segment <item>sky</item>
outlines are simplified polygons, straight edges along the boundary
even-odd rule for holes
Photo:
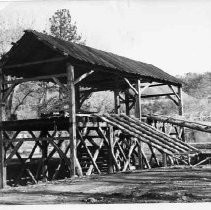
[[[78,30],[86,41],[86,45],[99,49],[111,52],[137,60],[152,64],[173,75],[181,75],[190,72],[202,73],[211,71],[211,1],[207,0],[115,0],[105,1],[101,0],[95,1],[90,0],[84,1],[57,1],[49,0],[31,1],[9,1],[0,2],[0,15],[9,21],[13,22],[10,27],[14,25],[16,19],[20,19],[24,25],[31,25],[35,29],[40,31],[49,29],[49,19],[56,10],[65,8],[70,10],[71,16],[78,26]]]

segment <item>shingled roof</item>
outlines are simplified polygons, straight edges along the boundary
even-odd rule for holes
[[[31,47],[33,47],[32,40],[30,44],[29,35],[43,43],[48,48],[50,48],[53,52],[57,51],[61,56],[67,56],[81,62],[89,64],[93,66],[100,67],[104,69],[105,71],[109,69],[111,73],[112,72],[126,73],[138,77],[148,78],[153,80],[167,82],[177,85],[181,86],[181,81],[158,68],[150,64],[142,63],[144,62],[137,61],[121,56],[108,52],[107,52],[90,47],[82,45],[61,40],[52,36],[48,35],[32,30],[26,30],[24,36],[20,39],[27,39],[27,46],[31,44]],[[11,61],[15,53],[14,52],[17,48],[15,45],[8,54],[8,61],[6,61],[5,65],[14,64],[15,57],[13,58],[13,62],[9,62],[11,57]],[[26,60],[27,55],[23,58],[17,57],[16,54],[17,60],[22,61]],[[24,42],[20,40],[17,43],[17,45],[22,45],[20,44]]]

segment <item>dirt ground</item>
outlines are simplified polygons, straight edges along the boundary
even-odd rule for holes
[[[118,173],[110,175],[93,175],[89,177],[76,178],[72,180],[70,179],[63,180],[45,183],[40,183],[36,185],[30,185],[23,187],[7,187],[0,191],[0,204],[28,204],[66,204],[105,203],[140,203],[185,202],[211,202],[211,166],[205,166],[194,168],[189,167],[159,168],[148,170],[142,170],[124,173]]]

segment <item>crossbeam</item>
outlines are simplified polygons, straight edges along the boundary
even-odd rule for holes
[[[57,57],[55,58],[54,58],[42,60],[32,62],[28,62],[19,64],[7,65],[6,66],[2,65],[0,68],[7,69],[17,68],[21,68],[30,66],[42,64],[56,62],[61,61],[63,61],[69,58],[67,57]]]

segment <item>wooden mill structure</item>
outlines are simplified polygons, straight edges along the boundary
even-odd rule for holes
[[[178,107],[178,112],[182,116],[182,85],[180,81],[155,66],[99,50],[90,47],[64,41],[51,36],[34,31],[27,30],[20,40],[14,44],[10,51],[5,55],[0,68],[0,139],[0,188],[4,187],[9,178],[8,171],[14,159],[18,162],[17,173],[11,178],[13,185],[17,185],[25,177],[36,183],[39,179],[49,180],[59,177],[62,170],[65,177],[71,177],[106,172],[110,173],[129,170],[135,168],[150,168],[154,165],[165,165],[179,160],[177,156],[181,153],[198,152],[193,148],[178,139],[174,139],[142,123],[141,102],[142,98],[166,96],[172,100]],[[43,81],[56,83],[67,95],[68,101],[68,117],[6,121],[2,121],[2,112],[5,102],[16,86],[27,81]],[[94,92],[107,90],[114,91],[115,111],[114,115],[81,114],[80,108],[89,95]],[[166,94],[147,95],[142,92],[148,88],[153,88],[158,86],[166,86],[170,89]],[[31,142],[33,146],[28,157],[21,156],[19,150],[26,142]],[[143,143],[147,145],[151,154],[149,158],[145,155]],[[21,138],[17,135],[24,131],[29,133],[30,138]],[[49,167],[50,161],[54,157],[58,159],[53,169]],[[41,155],[37,158],[33,157],[37,147],[41,150]],[[136,118],[130,118],[131,110],[135,105]],[[163,162],[158,160],[155,150],[160,152]],[[123,104],[125,113],[120,115],[120,108]],[[63,135],[59,135],[59,131],[63,131]],[[36,168],[32,163],[36,162]],[[13,79],[8,80],[8,76]],[[131,90],[135,94],[130,94]],[[180,137],[182,138],[182,131]]]

